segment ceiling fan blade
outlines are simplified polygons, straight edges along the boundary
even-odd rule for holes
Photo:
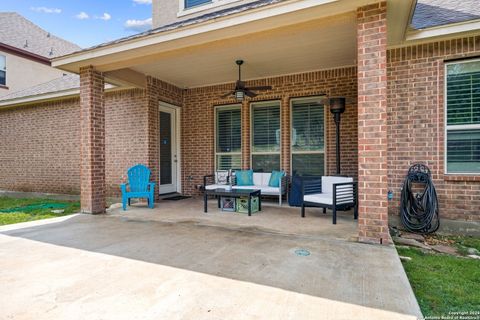
[[[221,98],[226,98],[235,94],[235,91],[232,91],[226,94],[221,96]]]
[[[252,98],[257,96],[257,94],[249,90],[245,90],[244,92],[247,96]]]
[[[270,90],[273,88],[270,86],[256,86],[252,87],[244,88],[247,90],[261,90],[259,91],[266,90]]]

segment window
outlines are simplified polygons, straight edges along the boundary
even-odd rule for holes
[[[2,55],[0,55],[0,85],[6,86],[6,57]]]
[[[312,99],[292,100],[291,124],[292,123],[291,141],[292,165],[292,175],[308,176],[309,175],[324,175],[325,160],[324,151],[324,107],[319,98]]]
[[[216,170],[241,169],[241,107],[237,105],[238,106],[222,107],[216,108],[216,166]]]
[[[480,174],[480,60],[475,61],[448,63],[446,66],[446,165],[447,173],[463,173],[470,174],[475,173]]]
[[[210,3],[213,1],[211,0],[185,0],[184,4],[184,8],[186,9],[198,6],[203,4]]]
[[[270,102],[266,103],[258,103],[252,104],[251,119],[252,120],[251,157],[252,168],[254,171],[271,172],[274,170],[280,170],[280,141],[281,137],[280,132],[280,106],[279,102]]]

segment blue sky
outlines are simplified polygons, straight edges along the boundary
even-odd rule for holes
[[[60,37],[75,43],[84,48],[140,32],[150,27],[151,21],[151,0],[0,0],[0,11],[13,11],[22,15],[42,28]]]

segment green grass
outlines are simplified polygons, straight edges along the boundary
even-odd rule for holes
[[[50,208],[43,208],[30,211],[23,211],[19,210],[15,212],[7,213],[0,213],[0,225],[4,225],[50,218],[68,215],[79,211],[80,206],[78,201],[62,201],[49,199],[29,198],[24,198],[20,199],[8,197],[0,197],[0,210],[9,209],[39,204],[50,203],[65,204],[64,213],[58,214],[52,213]]]
[[[479,311],[480,301],[480,261],[472,259],[441,254],[431,253],[424,252],[418,249],[410,248],[397,248],[399,255],[411,257],[412,261],[402,261],[404,267],[418,301],[424,316],[445,316],[452,312],[460,312]],[[471,244],[478,244],[479,239],[471,238],[465,238],[465,245],[474,246]]]

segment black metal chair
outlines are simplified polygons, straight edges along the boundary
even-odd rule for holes
[[[332,210],[333,216],[333,224],[336,224],[336,214],[338,210],[343,211],[347,211],[354,208],[354,219],[358,218],[358,183],[353,181],[344,182],[340,182],[342,180],[349,179],[344,177],[328,177],[311,176],[309,177],[301,177],[302,183],[302,195],[301,216],[305,218],[305,207],[319,207],[323,208],[323,213],[326,213],[326,209]],[[340,181],[335,184],[335,180]],[[331,186],[331,193],[330,190],[330,184]]]

